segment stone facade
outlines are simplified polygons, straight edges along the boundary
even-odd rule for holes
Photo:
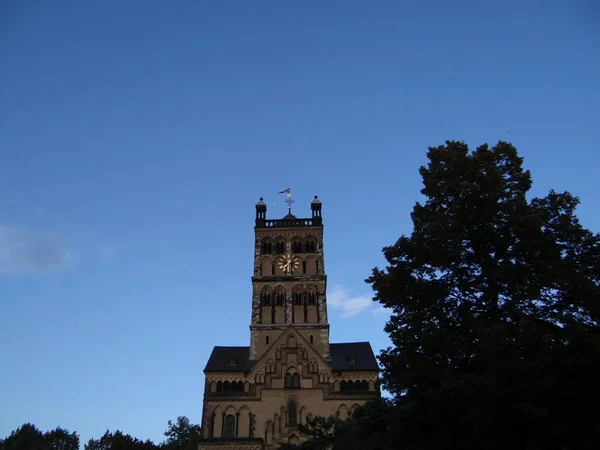
[[[255,252],[252,288],[251,339],[249,347],[215,347],[205,369],[205,388],[202,424],[206,438],[199,444],[201,449],[275,449],[281,442],[300,443],[304,438],[297,427],[311,417],[337,415],[345,419],[353,409],[379,394],[377,361],[368,342],[330,344],[327,308],[321,202],[315,197],[311,205],[312,218],[299,219],[291,214],[279,220],[266,220],[266,206],[262,200],[256,205]]]

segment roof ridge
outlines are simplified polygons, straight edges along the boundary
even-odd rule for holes
[[[215,346],[212,348],[241,348],[239,349],[244,348],[249,348],[249,346]]]

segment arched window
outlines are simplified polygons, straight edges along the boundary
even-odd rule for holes
[[[235,416],[230,414],[225,417],[225,418],[223,430],[223,437],[227,438],[231,438],[235,437]]]
[[[288,403],[288,425],[289,427],[293,427],[297,426],[297,406],[295,400],[291,399]]]
[[[340,391],[343,392],[347,392],[347,385],[346,381],[341,381],[340,386]]]
[[[271,254],[272,252],[272,246],[271,242],[266,241],[262,243],[262,253],[265,254]]]
[[[285,251],[285,242],[281,240],[280,240],[276,242],[276,253],[281,254],[283,254]]]
[[[350,354],[348,357],[348,364],[350,365],[354,365],[355,363],[355,359],[354,355]]]
[[[355,387],[353,381],[348,381],[347,384],[347,391],[350,392],[354,391]]]
[[[237,366],[238,362],[237,358],[236,357],[232,357],[230,360],[229,365],[232,366]]]
[[[312,292],[308,293],[308,305],[316,305],[316,293]]]
[[[278,306],[283,306],[284,304],[285,297],[285,293],[281,291],[277,291],[275,295],[275,305]]]
[[[361,383],[361,391],[363,391],[365,392],[369,390],[369,385],[367,381],[365,380],[364,379]]]
[[[292,252],[295,253],[302,253],[303,250],[302,245],[302,241],[299,239],[297,238],[292,241]]]
[[[262,292],[260,296],[262,306],[271,306],[271,293],[269,292]]]
[[[224,391],[223,387],[223,383],[222,381],[218,381],[217,383],[216,392],[218,392],[220,393]]]
[[[307,238],[305,246],[307,254],[308,253],[314,253],[316,250],[316,245],[315,241],[311,238]]]
[[[285,376],[284,381],[284,387],[289,388],[300,388],[300,375],[297,373],[293,373],[288,372]]]
[[[303,293],[301,292],[295,292],[293,295],[293,305],[296,306],[302,306],[302,301]]]

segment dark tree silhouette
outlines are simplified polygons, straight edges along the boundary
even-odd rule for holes
[[[472,152],[461,142],[448,141],[443,146],[428,148],[428,165],[422,169],[424,203],[417,203],[412,211],[413,231],[382,251],[388,263],[383,269],[375,268],[367,281],[374,288],[375,300],[390,310],[391,316],[385,329],[394,344],[380,354],[383,387],[393,395],[391,404],[367,405],[345,424],[330,422],[326,431],[306,430],[316,437],[301,447],[315,449],[326,439],[331,448],[443,450],[499,449],[562,450],[597,448],[600,437],[600,414],[596,404],[600,391],[600,236],[584,228],[574,213],[579,200],[569,193],[551,192],[543,198],[528,198],[532,181],[513,145],[502,141],[493,147],[482,145]]]

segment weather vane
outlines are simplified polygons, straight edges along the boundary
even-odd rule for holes
[[[283,190],[278,193],[281,194],[286,194],[286,198],[287,197],[285,201],[288,205],[288,210],[291,215],[291,211],[292,205],[295,201],[292,198],[291,190],[288,186],[288,188]]]

